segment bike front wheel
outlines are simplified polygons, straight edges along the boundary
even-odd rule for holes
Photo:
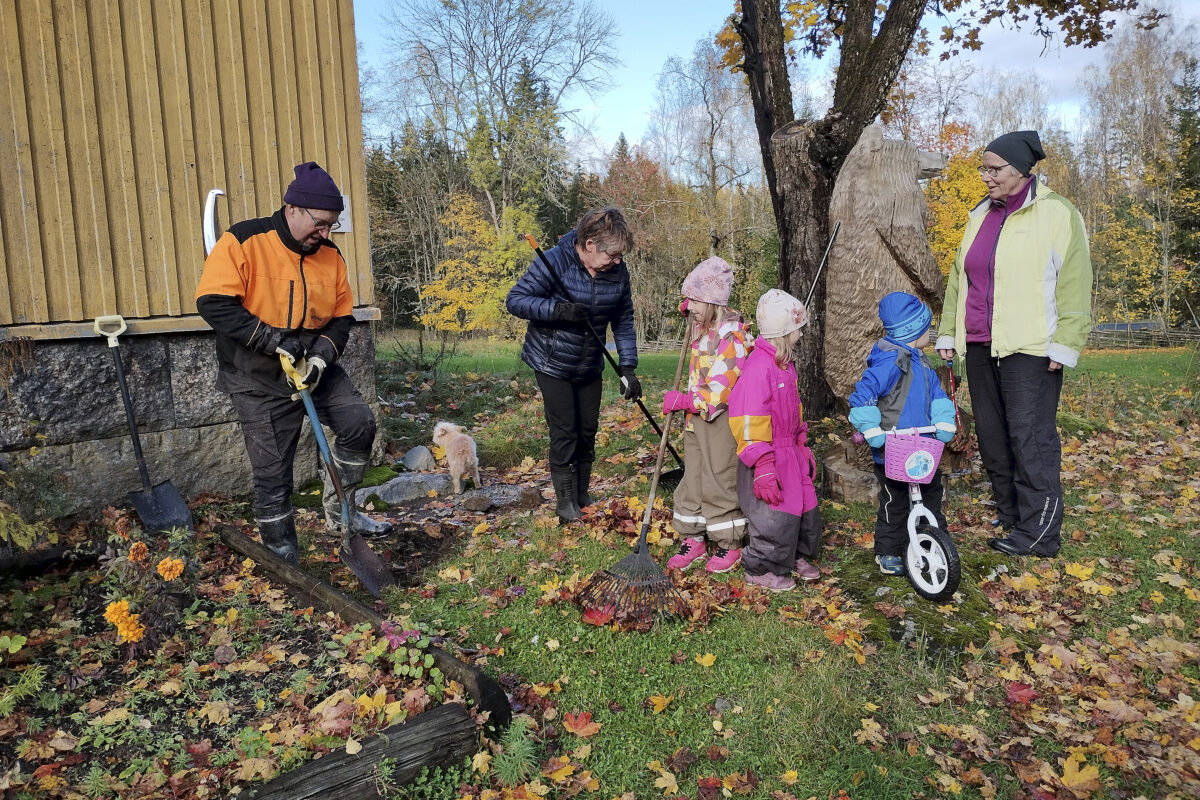
[[[904,557],[907,576],[915,591],[924,598],[931,601],[946,601],[957,591],[961,578],[961,566],[959,556],[948,532],[938,527],[924,526],[911,535]]]

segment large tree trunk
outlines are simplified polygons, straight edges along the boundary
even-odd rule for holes
[[[875,36],[876,0],[850,0],[846,2],[833,108],[819,122],[795,123],[786,60],[783,23],[778,0],[742,0],[743,16],[736,24],[746,57],[742,67],[747,76],[768,186],[771,193],[780,241],[780,286],[802,300],[809,295],[830,228],[828,210],[834,182],[845,159],[863,131],[884,108],[888,92],[909,49],[923,13],[925,0],[892,0]],[[825,380],[824,353],[824,311],[826,294],[823,274],[813,291],[808,324],[800,340],[797,362],[800,392],[807,417],[821,417],[834,410],[834,397]]]

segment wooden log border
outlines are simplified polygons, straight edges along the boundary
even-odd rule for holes
[[[382,731],[363,744],[362,750],[352,757],[343,750],[322,756],[259,786],[249,787],[246,796],[262,800],[286,800],[335,796],[340,800],[379,798],[373,766],[383,757],[397,761],[391,780],[398,785],[411,781],[423,767],[445,765],[460,761],[478,750],[479,740],[470,714],[461,704],[446,704]],[[254,560],[259,568],[287,587],[299,602],[333,612],[352,624],[366,622],[381,633],[384,618],[368,607],[302,570],[278,558],[273,552],[230,525],[215,524],[213,530],[227,547]],[[480,711],[489,712],[488,725],[500,731],[511,723],[512,709],[506,694],[496,681],[478,669],[431,645],[426,651],[433,655],[435,664],[447,677],[461,683]]]

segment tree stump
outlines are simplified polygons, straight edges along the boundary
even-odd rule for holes
[[[855,443],[848,439],[829,449],[822,461],[822,496],[842,502],[854,502],[875,503],[878,491],[876,479],[871,469],[871,460],[868,449],[865,461],[861,456]]]

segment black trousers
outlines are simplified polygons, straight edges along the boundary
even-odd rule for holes
[[[875,533],[874,551],[876,555],[903,556],[908,544],[907,520],[910,508],[908,497],[908,483],[890,479],[885,474],[883,465],[876,463],[873,468],[880,488]],[[944,487],[941,470],[937,469],[930,483],[922,485],[922,501],[925,507],[931,511],[941,528],[946,531],[946,521],[942,510],[944,494]]]
[[[587,383],[574,383],[556,378],[540,372],[534,373],[543,397],[545,417],[548,425],[550,438],[549,455],[549,465],[551,469],[561,469],[581,461],[594,462],[596,436],[603,381],[601,376]]]
[[[230,396],[239,417],[253,474],[256,509],[275,509],[290,501],[293,490],[293,461],[302,427],[307,424],[307,414],[301,400],[255,392],[239,392]],[[374,415],[344,371],[338,365],[330,365],[312,395],[320,422],[333,430],[339,452],[365,453],[371,450],[376,432]]]
[[[1060,478],[1061,462],[1061,443],[1056,425],[1056,415],[1063,379],[1063,370],[1050,371],[1048,357],[1016,354],[997,359],[991,357],[989,344],[968,344],[966,356],[966,370],[981,460],[988,474],[1001,521],[1012,528],[1010,538],[1021,547],[1027,547],[1045,555],[1056,555],[1060,546],[1063,506]]]

